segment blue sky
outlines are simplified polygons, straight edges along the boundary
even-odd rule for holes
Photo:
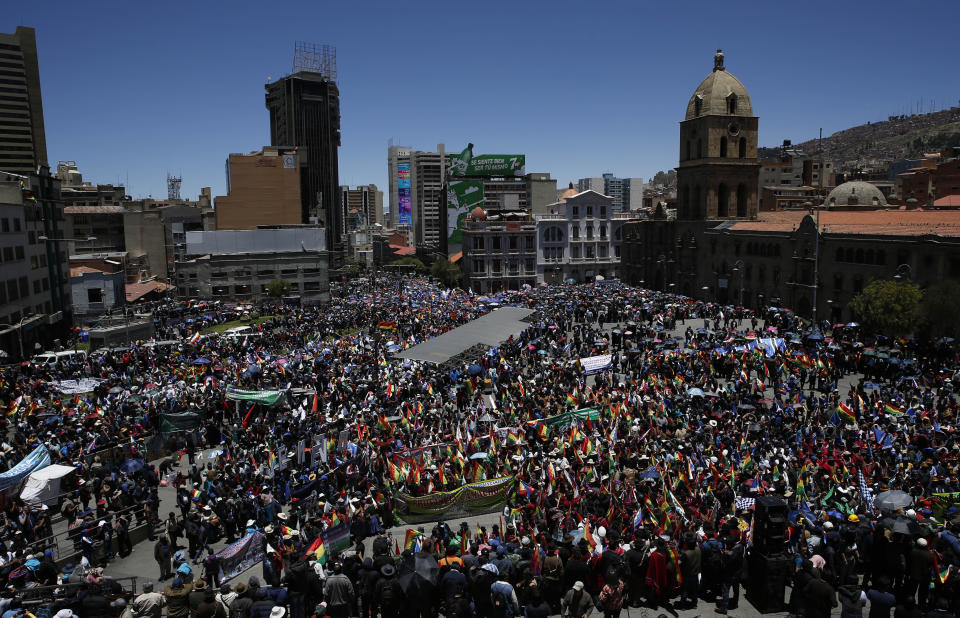
[[[954,0],[925,4],[923,20],[903,2],[812,2],[788,4],[763,2],[441,2],[235,2],[197,0],[193,2],[24,2],[4,12],[2,32],[23,24],[37,29],[49,159],[77,161],[86,179],[96,182],[127,182],[132,196],[165,196],[166,172],[183,174],[183,196],[195,197],[203,185],[225,193],[224,162],[228,153],[253,151],[270,142],[262,88],[267,78],[289,73],[297,39],[337,46],[342,117],[340,184],[376,184],[385,190],[387,140],[429,151],[441,141],[454,151],[473,141],[476,153],[526,153],[528,171],[550,171],[560,184],[609,171],[621,176],[647,176],[677,164],[679,123],[692,90],[710,72],[715,48],[724,48],[727,68],[747,86],[760,122],[760,144],[771,146],[831,132],[924,105],[955,106],[960,96],[955,43],[960,4]]]

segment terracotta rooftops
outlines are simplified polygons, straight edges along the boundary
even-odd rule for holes
[[[849,234],[903,236],[935,235],[953,237],[960,237],[960,211],[881,210],[839,211],[823,210],[820,215],[820,223],[828,234]],[[797,228],[808,213],[804,210],[769,212],[760,212],[757,221],[737,222],[726,229],[735,231],[746,232],[752,231],[790,232]]]

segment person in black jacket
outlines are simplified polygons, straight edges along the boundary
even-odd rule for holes
[[[380,569],[381,578],[376,583],[374,594],[376,604],[380,609],[382,618],[396,618],[401,603],[399,586],[396,581],[395,576],[395,568],[389,564],[385,564]]]
[[[372,558],[368,557],[364,559],[358,575],[361,606],[361,610],[360,614],[361,618],[376,618],[378,611],[378,606],[375,593],[378,582],[381,576],[380,572],[375,566]]]

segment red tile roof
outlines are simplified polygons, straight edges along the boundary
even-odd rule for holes
[[[820,224],[826,228],[826,233],[901,236],[924,235],[928,234],[952,237],[960,237],[960,211],[889,210],[831,211],[824,210],[820,216]],[[736,231],[756,231],[789,232],[797,228],[807,211],[789,211],[767,212],[760,213],[756,221],[739,222],[727,228]]]
[[[960,207],[960,195],[950,195],[942,197],[934,202],[934,206],[943,208],[946,207]]]
[[[416,247],[392,245],[391,243],[390,247],[397,255],[404,256],[414,255],[416,252]]]
[[[98,273],[105,273],[106,271],[101,270],[86,266],[78,266],[70,268],[70,276],[75,277],[79,276],[83,274]]]
[[[134,283],[126,284],[125,289],[126,302],[134,302],[154,291],[162,293],[174,287],[158,281],[143,283]]]

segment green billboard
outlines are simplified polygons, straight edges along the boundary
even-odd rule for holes
[[[448,186],[447,200],[448,212],[448,246],[461,245],[461,231],[464,218],[469,216],[472,208],[483,202],[483,180],[463,180],[461,181],[449,181]]]
[[[525,155],[517,154],[473,155],[473,144],[469,144],[460,154],[451,154],[449,173],[450,177],[464,177],[515,176],[522,176],[525,172]]]

